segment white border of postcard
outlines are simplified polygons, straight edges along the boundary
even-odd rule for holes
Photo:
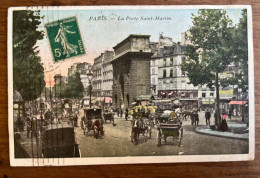
[[[125,164],[148,163],[168,163],[191,162],[208,162],[231,161],[245,161],[254,160],[255,152],[255,122],[254,89],[254,69],[253,46],[253,39],[252,12],[251,5],[197,5],[177,6],[173,5],[169,6],[161,6],[155,5],[153,6],[63,6],[59,7],[55,6],[37,7],[12,7],[8,9],[8,115],[9,137],[10,161],[11,166],[56,166],[79,165],[93,165],[116,164]],[[248,53],[249,91],[249,111],[250,115],[249,124],[249,154],[236,154],[214,155],[180,155],[158,156],[144,156],[122,157],[95,157],[73,158],[54,158],[46,159],[40,158],[16,159],[14,156],[13,119],[13,63],[12,53],[13,55],[12,46],[12,25],[13,19],[12,12],[15,10],[51,10],[49,9],[58,10],[74,10],[107,9],[177,9],[225,9],[246,8],[248,14],[247,18],[248,26]]]

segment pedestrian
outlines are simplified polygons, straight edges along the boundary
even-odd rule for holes
[[[221,128],[220,126],[221,131],[224,131],[222,132],[228,131],[228,125],[227,127],[226,116],[224,112],[222,115]]]
[[[191,123],[192,127],[195,122],[194,120],[195,120],[194,114],[193,110],[190,115],[191,121]]]
[[[197,112],[194,112],[194,116],[195,124],[197,127],[199,122],[199,117]]]
[[[145,109],[143,105],[141,109],[142,117],[146,116],[145,115]]]
[[[232,109],[230,108],[229,107],[228,114],[229,119],[231,119],[232,113]]]
[[[117,114],[118,118],[119,116],[119,108],[116,108]]]
[[[35,122],[37,122],[35,117],[34,116],[31,120],[31,138],[33,138],[35,136],[37,140],[37,130],[36,132],[37,128],[37,123]]]
[[[210,122],[211,114],[208,108],[205,113],[206,122],[207,123],[205,124],[210,126]]]
[[[128,118],[128,108],[126,108],[125,115],[125,119],[127,122]]]
[[[27,116],[26,120],[27,134],[27,138],[30,138],[31,126],[31,119]]]

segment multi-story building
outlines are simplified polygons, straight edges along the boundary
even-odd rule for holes
[[[114,52],[112,51],[106,51],[103,53],[103,57],[102,70],[103,68],[102,75],[103,75],[102,82],[102,96],[107,97],[112,97],[112,93],[113,77],[113,67],[111,63],[114,57]]]
[[[101,53],[101,55],[94,59],[93,72],[93,78],[92,82],[93,90],[93,96],[98,97],[104,97],[106,102],[107,98],[110,101],[112,101],[112,95],[113,75],[113,68],[111,62],[112,61],[114,56],[114,52],[112,51],[106,51],[103,53]]]
[[[97,97],[101,97],[102,95],[102,74],[103,70],[102,69],[103,54],[103,52],[101,55],[94,59],[93,70],[93,75],[92,84],[93,88],[92,93],[93,91],[93,96]]]
[[[162,98],[179,98],[182,104],[182,105],[191,107],[198,105],[198,88],[193,86],[192,84],[189,84],[189,80],[185,73],[181,69],[180,64],[182,64],[185,59],[186,45],[181,45],[179,41],[171,46],[164,46],[164,48],[159,48],[158,52],[154,55],[151,59],[157,61],[158,65],[158,96]]]

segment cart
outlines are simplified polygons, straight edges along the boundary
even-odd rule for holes
[[[84,109],[84,116],[82,118],[82,123],[81,123],[83,130],[84,135],[88,136],[89,131],[93,130],[94,132],[94,136],[95,138],[99,138],[99,135],[104,135],[104,131],[103,126],[104,120],[102,116],[102,109],[98,108],[87,108],[89,109]]]
[[[107,120],[109,120],[111,124],[111,120],[112,121],[114,125],[114,114],[111,112],[107,113],[104,113],[104,115],[103,113],[105,124]]]
[[[157,146],[160,147],[162,143],[162,139],[164,139],[164,143],[166,143],[167,137],[172,137],[178,141],[178,146],[182,145],[181,144],[181,142],[183,135],[183,129],[181,124],[179,123],[175,123],[175,122],[171,120],[167,121],[169,122],[163,123],[158,124],[157,129],[158,129],[157,134],[157,139],[158,141]]]
[[[43,133],[42,140],[42,157],[45,158],[56,158],[77,157],[81,157],[81,153],[78,145],[76,142],[75,136],[74,129],[71,125],[67,124],[53,124],[47,126]]]
[[[139,120],[134,119],[132,122],[132,127],[130,133],[130,138],[132,143],[136,145],[138,144],[139,140],[139,134],[142,134],[144,136],[144,140],[145,142],[147,141],[147,137],[149,137],[151,140],[151,132],[152,134],[151,129],[150,120],[148,119],[143,119],[139,121]]]

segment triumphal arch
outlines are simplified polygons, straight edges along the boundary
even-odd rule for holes
[[[129,36],[114,47],[115,56],[112,62],[113,68],[113,105],[119,108],[124,106],[124,109],[128,108],[131,103],[135,101],[139,96],[144,95],[150,95],[151,91],[150,84],[150,61],[152,54],[150,46],[150,35],[135,35],[131,34]]]

